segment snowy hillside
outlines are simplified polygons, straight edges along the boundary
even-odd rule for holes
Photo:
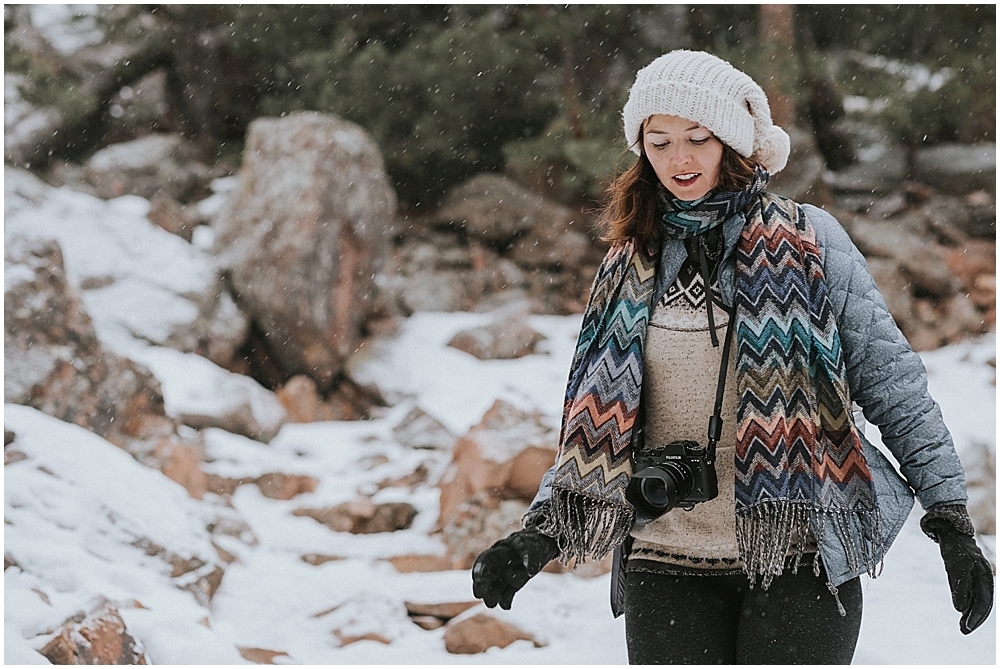
[[[196,502],[179,486],[95,435],[22,406],[6,405],[4,424],[17,435],[12,447],[25,456],[5,466],[5,553],[17,563],[5,571],[5,663],[46,662],[37,651],[66,618],[104,598],[117,604],[126,625],[154,664],[246,663],[239,649],[268,649],[274,662],[315,664],[574,663],[618,664],[626,661],[623,620],[610,617],[607,576],[588,580],[573,574],[540,574],[517,596],[512,612],[489,612],[534,636],[542,648],[525,641],[477,655],[451,655],[444,649],[443,628],[426,631],[409,619],[404,602],[435,603],[473,600],[468,572],[398,573],[387,557],[443,553],[443,545],[429,533],[436,519],[438,491],[432,484],[448,464],[448,453],[410,449],[395,442],[392,430],[413,406],[420,406],[457,434],[463,434],[498,396],[525,408],[536,407],[555,422],[578,317],[532,317],[530,325],[547,336],[539,354],[512,361],[479,361],[444,345],[453,333],[487,318],[477,314],[420,314],[409,319],[397,339],[374,346],[362,368],[372,375],[391,374],[395,405],[374,421],[286,424],[269,446],[213,428],[205,433],[209,473],[233,477],[275,472],[310,474],[320,480],[316,490],[287,501],[267,499],[255,485],[238,487],[229,508],[214,494]],[[888,555],[882,577],[865,585],[865,614],[856,662],[863,664],[995,664],[995,614],[971,637],[960,635],[937,548],[919,532],[917,509]],[[995,388],[988,360],[996,354],[993,336],[924,355],[932,386],[964,456],[980,441],[995,452]],[[408,501],[419,510],[412,527],[398,532],[362,535],[335,532],[309,518],[292,516],[293,508],[336,504],[376,490],[378,481],[411,473],[421,462],[431,471],[429,482],[410,491],[400,487],[380,489],[374,501]],[[192,581],[216,563],[212,541],[239,559],[228,566],[214,599],[207,606],[171,572],[166,555],[206,562],[187,576]],[[302,559],[309,554],[337,557],[316,566]],[[205,528],[225,525],[239,530],[212,534]],[[346,637],[381,637],[340,646]],[[460,615],[464,618],[486,611],[481,604]],[[152,544],[164,549],[154,555],[140,547]]]

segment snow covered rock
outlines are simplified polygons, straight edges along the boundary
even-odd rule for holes
[[[521,308],[499,310],[495,319],[486,325],[460,331],[450,340],[448,345],[482,360],[519,358],[534,353],[535,345],[544,340],[544,336],[532,329],[527,323],[528,310]]]
[[[129,633],[117,607],[112,603],[103,601],[83,616],[75,615],[66,621],[58,634],[39,651],[54,664],[149,665],[142,642],[138,641]]]
[[[487,614],[480,613],[469,617],[451,622],[447,625],[444,637],[446,650],[453,654],[478,654],[494,647],[505,648],[516,641],[529,641],[537,648],[545,646],[531,635],[510,624],[499,620]]]
[[[207,190],[209,171],[207,167],[196,161],[196,147],[179,135],[152,134],[130,141],[111,145],[95,153],[84,165],[86,177],[102,198],[109,199],[131,194],[149,199],[162,192],[179,201],[187,201]]]
[[[172,433],[175,425],[166,417],[159,384],[146,369],[108,351],[102,346],[79,297],[68,282],[59,245],[55,242],[16,237],[5,240],[4,334],[4,401],[28,405],[60,419],[77,424],[122,445],[125,437],[151,438]]]
[[[411,626],[404,604],[380,594],[361,592],[334,607],[317,615],[323,622],[332,627],[331,632],[340,647],[363,641],[371,641],[387,645],[404,636]]]
[[[418,407],[414,407],[393,429],[393,435],[398,443],[416,449],[431,449],[447,451],[452,449],[456,442],[456,437],[439,421]]]
[[[556,459],[556,434],[543,420],[539,413],[527,413],[502,400],[497,400],[478,424],[456,443],[451,464],[440,481],[440,514],[437,527],[441,530],[454,568],[470,568],[476,556],[497,540],[520,528],[520,519],[537,490],[543,475]]]
[[[946,193],[963,194],[979,189],[995,192],[996,186],[996,143],[970,144],[961,144],[951,143],[924,148],[917,150],[914,170],[916,178]]]
[[[354,351],[360,336],[360,327],[369,311],[375,275],[385,256],[394,226],[396,200],[377,148],[361,128],[331,115],[303,111],[280,118],[259,119],[250,124],[239,184],[230,208],[216,221],[218,232],[216,244],[239,303],[273,345],[273,353],[286,375],[305,374],[313,378],[323,392],[335,383],[347,356]]]
[[[525,412],[502,400],[497,400],[482,418],[479,424],[458,440],[453,453],[452,463],[439,484],[441,491],[441,513],[439,523],[443,526],[453,522],[463,504],[484,493],[506,499],[531,500],[536,493],[542,477],[555,460],[556,433],[544,423],[540,414]]]
[[[404,602],[409,616],[420,628],[431,630],[444,626],[447,622],[469,609],[480,604],[478,600],[473,601],[451,602],[428,604],[409,602]]]
[[[150,202],[131,195],[108,201],[64,188],[51,188],[26,171],[5,167],[5,241],[16,236],[57,240],[63,252],[68,282],[81,291],[83,302],[102,343],[118,354],[128,357],[137,346],[159,345],[202,354],[215,362],[227,363],[246,336],[247,323],[223,285],[211,256],[149,222]]]
[[[197,428],[216,427],[266,443],[277,434],[286,419],[286,412],[274,394],[249,377],[229,372],[201,356],[162,347],[147,347],[134,350],[131,357],[147,366],[161,382],[166,413],[184,424]]]

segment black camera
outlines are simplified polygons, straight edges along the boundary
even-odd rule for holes
[[[695,441],[683,440],[638,453],[634,457],[634,473],[627,486],[626,497],[636,510],[636,519],[641,525],[650,522],[677,506],[689,510],[697,503],[714,499],[718,494],[718,485],[714,462],[714,451],[701,446]]]

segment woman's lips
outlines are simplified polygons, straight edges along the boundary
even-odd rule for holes
[[[673,176],[673,180],[680,185],[687,186],[693,184],[697,179],[701,175],[698,173],[686,173],[684,174]]]

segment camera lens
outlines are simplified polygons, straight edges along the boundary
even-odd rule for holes
[[[683,464],[675,462],[666,462],[656,466],[643,468],[633,476],[627,488],[626,497],[635,508],[637,522],[646,523],[657,518],[673,508],[691,492],[694,481],[694,476],[690,469]]]
[[[659,508],[668,506],[668,498],[665,481],[660,478],[642,478],[640,481],[640,493],[644,501],[651,506]]]

